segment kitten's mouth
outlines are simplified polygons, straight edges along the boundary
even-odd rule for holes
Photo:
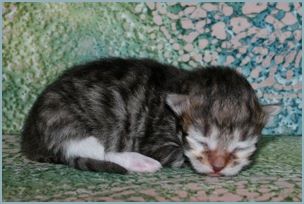
[[[218,173],[212,172],[214,173],[210,173],[209,176],[216,177],[222,176],[219,174],[221,173],[216,172]]]

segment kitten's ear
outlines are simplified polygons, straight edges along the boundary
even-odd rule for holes
[[[178,115],[180,115],[190,106],[190,102],[189,97],[188,95],[174,94],[168,94],[166,97],[166,102],[173,111]]]
[[[273,120],[274,116],[278,114],[280,112],[281,108],[281,104],[271,104],[267,105],[263,105],[262,108],[264,112],[266,115],[266,122],[271,122],[269,121]]]

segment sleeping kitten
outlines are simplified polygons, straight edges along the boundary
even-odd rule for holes
[[[25,123],[22,134],[22,151],[29,159],[42,162],[62,163],[83,170],[102,171],[119,173],[136,172],[155,172],[163,166],[182,167],[188,160],[197,173],[216,175],[235,175],[245,166],[249,164],[249,159],[256,149],[256,145],[262,129],[271,116],[277,113],[279,109],[276,105],[261,106],[252,88],[245,78],[235,71],[226,67],[212,67],[187,71],[146,59],[141,60],[112,58],[93,62],[75,67],[67,71],[54,82],[45,89],[34,104]]]

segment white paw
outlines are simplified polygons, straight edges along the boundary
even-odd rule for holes
[[[155,172],[159,170],[162,166],[158,161],[146,156],[136,152],[123,152],[121,153],[107,153],[106,157],[108,161],[111,161],[120,165],[132,172]]]
[[[128,170],[135,172],[150,172],[152,173],[158,171],[163,166],[158,161],[146,156],[142,155],[138,153],[132,152],[130,156],[133,158],[131,159],[130,160],[130,165],[128,168]]]

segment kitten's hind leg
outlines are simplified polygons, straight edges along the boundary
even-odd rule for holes
[[[130,171],[135,172],[155,172],[159,170],[162,167],[160,163],[156,160],[136,152],[124,152],[118,153],[114,152],[110,152],[105,154],[105,160],[108,161],[116,163]]]
[[[64,148],[64,160],[68,165],[81,170],[86,170],[106,172],[114,173],[127,174],[128,170],[116,163],[109,161],[105,161],[105,156],[104,147],[95,137],[91,136],[83,139],[73,140],[69,140],[71,141],[65,143]]]
[[[157,161],[151,158],[135,152],[123,152],[119,153],[113,152],[105,153],[104,147],[95,137],[91,136],[83,139],[77,140],[72,140],[66,143],[64,147],[65,153],[65,157],[69,165],[79,169],[83,170],[104,171],[111,172],[111,169],[120,172],[125,173],[125,170],[136,172],[155,172],[161,168],[161,164]]]
[[[103,161],[89,158],[78,157],[76,158],[70,159],[68,162],[69,166],[71,166],[77,169],[82,170],[94,171],[101,172],[116,173],[120,174],[124,174],[128,173],[128,170],[121,166],[115,163],[107,161]]]

